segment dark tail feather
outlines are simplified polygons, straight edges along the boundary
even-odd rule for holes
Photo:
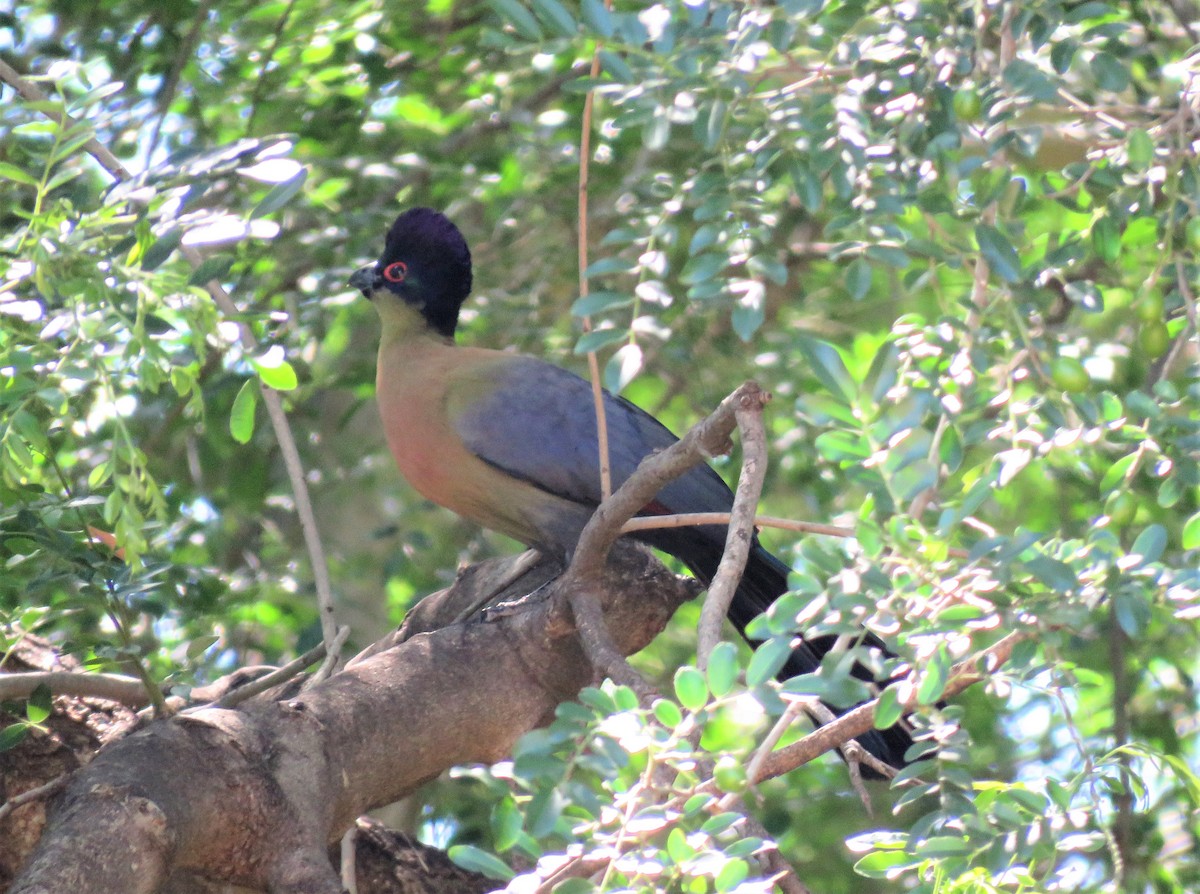
[[[728,613],[729,619],[748,642],[755,644],[745,633],[746,626],[769,608],[772,603],[787,590],[788,567],[756,542],[752,548],[742,580],[738,587]],[[694,536],[707,529],[665,529],[660,531],[648,531],[645,540],[653,546],[670,553],[685,563],[698,578],[709,584],[719,563],[724,541],[724,529],[714,529],[720,538]],[[900,769],[906,766],[905,754],[914,741],[902,722],[885,730],[872,730],[857,738],[858,743],[875,757],[893,767]],[[780,681],[817,670],[823,657],[836,644],[836,636],[818,636],[804,639],[792,653],[778,677]],[[856,665],[853,674],[868,683],[877,682],[866,668]],[[868,634],[867,643],[888,657],[894,657],[879,640]],[[878,773],[863,765],[862,771],[865,778],[880,778]],[[827,706],[836,715],[840,716],[852,709]],[[681,536],[686,532],[693,536]]]

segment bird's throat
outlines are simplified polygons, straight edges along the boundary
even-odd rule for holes
[[[388,296],[375,299],[375,306],[381,321],[381,348],[394,343],[426,340],[445,345],[453,344],[453,340],[439,333],[431,327],[428,321],[419,309],[397,298]]]

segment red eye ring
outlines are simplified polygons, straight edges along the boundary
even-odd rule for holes
[[[403,262],[395,262],[385,267],[382,272],[383,278],[390,282],[397,283],[404,281],[407,274],[407,264]]]

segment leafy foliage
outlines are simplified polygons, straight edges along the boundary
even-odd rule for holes
[[[774,5],[496,0],[486,5],[434,0],[417,9],[362,3],[45,3],[0,8],[0,49],[21,71],[43,75],[44,102],[4,92],[0,128],[0,611],[7,638],[37,628],[90,661],[181,684],[303,649],[316,635],[310,580],[275,439],[257,407],[262,388],[282,389],[309,474],[343,612],[366,641],[464,560],[506,546],[422,503],[396,483],[369,407],[373,320],[343,283],[403,204],[445,207],[472,239],[480,293],[464,318],[465,340],[524,347],[570,364],[575,353],[602,352],[606,381],[680,428],[751,373],[775,393],[769,512],[851,527],[853,538],[763,536],[794,564],[793,591],[758,625],[765,642],[753,656],[724,647],[704,675],[689,664],[688,614],[640,663],[676,696],[641,712],[623,689],[596,689],[523,744],[511,763],[429,789],[421,830],[455,846],[462,862],[503,875],[568,851],[610,860],[560,889],[765,890],[759,835],[745,835],[741,808],[714,811],[718,785],[741,795],[745,762],[796,695],[849,703],[860,697],[842,659],[777,691],[765,681],[796,628],[855,637],[865,622],[919,673],[919,729],[941,746],[891,791],[891,829],[865,817],[836,761],[807,766],[748,795],[749,808],[813,890],[865,890],[900,883],[915,891],[1186,890],[1197,888],[1196,667],[1200,478],[1196,311],[1200,233],[1194,30],[1167,2],[885,3],[790,0]],[[984,687],[940,705],[951,667],[1012,630],[1029,636]],[[591,200],[588,293],[580,297],[572,238],[581,163]],[[134,173],[118,184],[89,155],[93,137]],[[204,287],[213,280],[230,290],[242,313],[229,320]],[[578,157],[585,96],[595,97],[590,156]],[[21,709],[23,735],[40,721],[34,700]],[[236,323],[247,324],[257,347],[240,343]],[[901,713],[890,695],[879,720]]]

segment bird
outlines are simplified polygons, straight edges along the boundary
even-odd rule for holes
[[[438,210],[418,206],[400,214],[388,230],[382,256],[352,273],[348,283],[373,303],[381,323],[375,391],[386,440],[403,477],[425,498],[478,524],[556,557],[567,558],[601,499],[599,453],[593,394],[590,382],[545,360],[504,351],[455,343],[459,313],[472,288],[473,271],[469,246],[456,225]],[[620,486],[647,455],[676,443],[677,437],[653,416],[622,397],[603,392],[613,489]],[[789,566],[764,548],[756,537],[727,616],[744,638],[747,626],[788,589]],[[725,547],[726,525],[645,529],[632,537],[681,561],[705,586],[712,580]],[[664,487],[640,515],[730,511],[733,491],[712,467],[702,463]],[[857,741],[876,758],[895,768],[903,768],[913,739],[905,722],[886,729],[868,731]],[[837,640],[836,636],[799,637],[779,676],[780,680],[815,671]],[[893,657],[873,635],[864,631],[863,640],[885,657]],[[872,682],[872,673],[857,663],[853,672],[861,681]],[[863,764],[863,776],[879,776]]]

